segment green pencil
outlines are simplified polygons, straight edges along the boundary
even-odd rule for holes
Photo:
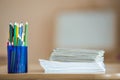
[[[28,42],[27,37],[28,39],[28,22],[26,22],[25,27],[25,34],[24,41],[24,45],[27,46],[28,44],[27,40]]]
[[[14,43],[13,41],[15,47],[16,45],[17,47],[17,23],[15,21],[14,28]]]
[[[14,31],[13,24],[11,22],[9,25],[9,41],[11,45],[13,41],[13,29]]]

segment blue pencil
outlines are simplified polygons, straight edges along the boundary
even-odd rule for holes
[[[22,46],[22,42],[23,44],[22,40],[23,28],[23,23],[21,21],[19,28],[19,35],[18,33],[19,37],[19,46]]]

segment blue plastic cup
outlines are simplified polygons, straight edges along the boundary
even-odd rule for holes
[[[8,60],[8,73],[27,73],[28,69],[28,59],[27,54],[28,56],[27,46],[7,46]]]

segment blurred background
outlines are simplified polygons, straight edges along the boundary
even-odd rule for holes
[[[19,23],[22,21],[24,22],[28,21],[29,25],[29,31],[28,44],[29,50],[28,48],[29,59],[29,63],[39,63],[38,60],[40,58],[45,59],[49,59],[49,57],[53,49],[57,47],[68,48],[77,48],[96,49],[100,49],[105,50],[105,62],[113,62],[115,63],[120,61],[120,8],[120,0],[0,0],[0,65],[8,64],[7,63],[7,49],[6,45],[8,38],[9,26],[9,22],[10,22],[14,23],[15,21]]]

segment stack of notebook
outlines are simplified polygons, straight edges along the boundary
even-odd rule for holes
[[[104,58],[104,51],[102,50],[96,50],[80,49],[70,49],[56,48],[58,49],[54,49],[52,53],[51,52],[50,60],[40,60],[40,63],[43,68],[44,68],[46,73],[105,73]]]

